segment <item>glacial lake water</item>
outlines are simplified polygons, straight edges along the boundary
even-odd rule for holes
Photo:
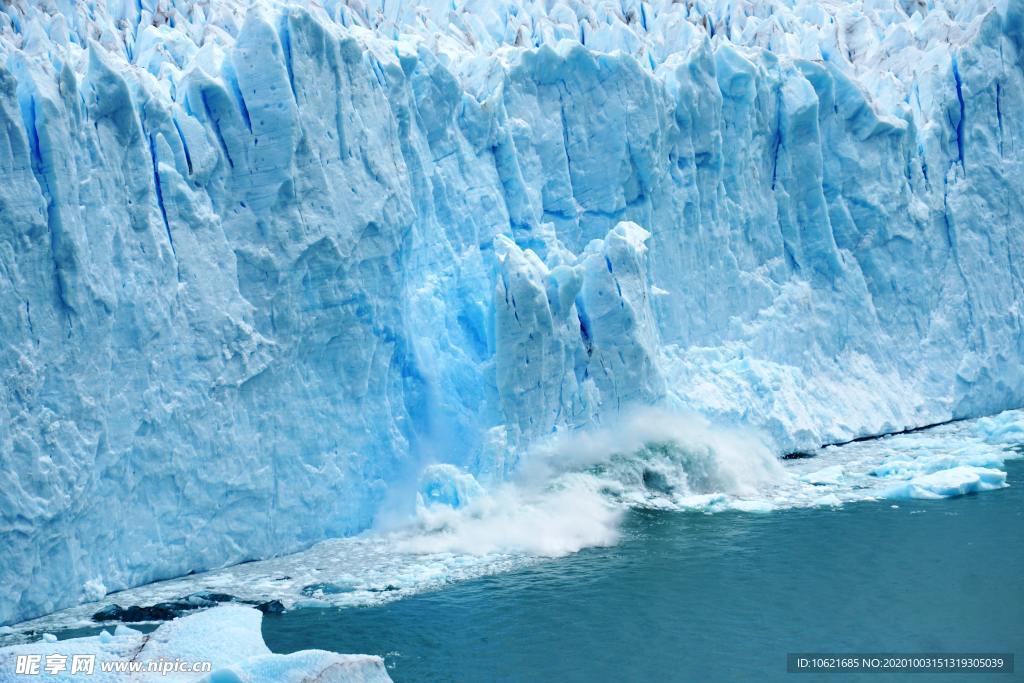
[[[510,572],[452,584],[448,587],[372,607],[300,609],[264,618],[263,636],[272,650],[283,653],[309,648],[383,655],[394,681],[739,681],[816,680],[1009,681],[1024,678],[1024,661],[1019,661],[1015,675],[835,675],[828,677],[786,673],[786,652],[1013,652],[1024,658],[1024,460],[1006,461],[1010,488],[940,500],[868,501],[829,507],[785,509],[765,514],[633,511],[626,516],[622,540],[613,547],[595,548]]]

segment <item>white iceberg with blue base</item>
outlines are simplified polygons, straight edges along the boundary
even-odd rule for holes
[[[366,655],[344,655],[318,650],[306,650],[284,655],[272,654],[263,641],[260,629],[262,614],[254,608],[237,606],[221,606],[168,622],[147,634],[121,625],[112,633],[105,631],[97,636],[59,640],[44,640],[0,649],[0,679],[14,680],[18,657],[38,655],[41,659],[35,677],[50,681],[77,681],[85,679],[99,683],[124,683],[130,681],[153,681],[219,683],[378,683],[390,681],[381,657]],[[90,657],[89,668],[72,671],[74,655]],[[52,661],[53,669],[47,671],[48,656],[59,655]],[[28,681],[33,675],[29,673],[23,677]]]

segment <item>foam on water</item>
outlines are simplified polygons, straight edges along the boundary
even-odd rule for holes
[[[622,513],[633,507],[714,513],[729,511],[761,513],[790,507],[835,506],[857,501],[910,498],[934,499],[1007,487],[1004,461],[1020,455],[1024,444],[1024,411],[1011,411],[989,418],[953,423],[926,430],[823,448],[804,458],[779,461],[756,432],[715,426],[702,417],[673,415],[656,409],[630,413],[613,425],[591,431],[557,434],[524,457],[519,471],[508,481],[486,486],[467,473],[446,463],[427,466],[417,484],[414,513],[357,537],[325,541],[304,552],[144,586],[22,624],[0,637],[0,644],[25,639],[28,633],[89,624],[91,615],[104,604],[143,605],[181,597],[202,590],[225,592],[246,600],[281,600],[287,608],[366,605],[394,599],[457,581],[518,568],[534,562],[616,542]]]

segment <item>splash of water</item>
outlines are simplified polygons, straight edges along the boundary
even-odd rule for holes
[[[717,428],[701,416],[672,414],[656,408],[635,409],[610,425],[595,429],[560,433],[534,447],[524,458],[516,476],[486,491],[472,476],[449,465],[431,465],[423,473],[413,525],[391,535],[400,552],[485,554],[518,553],[551,557],[574,552],[586,547],[612,545],[618,538],[618,523],[625,509],[632,507],[677,508],[704,507],[754,509],[765,492],[790,477],[765,443],[754,431]]]

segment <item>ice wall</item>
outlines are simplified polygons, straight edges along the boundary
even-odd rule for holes
[[[587,426],[631,403],[661,403],[764,429],[780,452],[1024,404],[1021,264],[1024,253],[1023,3],[747,3],[486,3],[380,4],[48,0],[0,4],[0,581],[0,624],[36,615],[122,587],[292,550],[367,527],[394,483],[413,480],[426,462],[464,464],[484,480],[506,475],[529,444],[556,429]]]

